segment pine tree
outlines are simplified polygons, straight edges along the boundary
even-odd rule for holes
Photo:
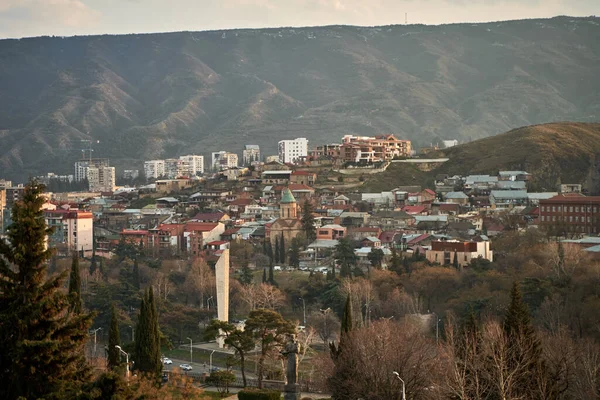
[[[391,254],[390,264],[391,264],[389,269],[395,272],[399,275],[401,275],[403,271],[402,264],[402,260],[396,248],[392,246],[391,250],[392,256]]]
[[[276,237],[275,242],[274,258],[274,262],[278,264],[280,263],[280,250],[279,237]]]
[[[263,270],[262,283],[266,283],[268,282],[267,277],[267,275],[266,268],[263,268]]]
[[[137,257],[134,261],[133,269],[132,274],[133,286],[137,289],[139,290],[141,286],[141,282],[139,269]]]
[[[240,283],[244,284],[245,285],[251,284],[253,282],[254,278],[252,271],[249,267],[247,263],[243,266],[242,265],[241,272],[239,278]]]
[[[72,312],[78,314],[82,312],[81,288],[81,280],[79,266],[79,258],[77,252],[73,252],[72,259],[72,264],[70,273],[69,278],[69,286],[68,290],[70,303],[71,303],[70,310]]]
[[[12,209],[13,223],[8,227],[6,239],[0,239],[0,383],[0,398],[5,399],[25,398],[30,399],[53,399],[72,398],[84,382],[89,380],[91,371],[85,360],[84,349],[93,315],[68,313],[71,303],[68,295],[62,289],[68,272],[49,278],[47,274],[47,264],[53,253],[53,249],[46,249],[46,238],[53,232],[46,225],[41,208],[45,201],[42,195],[44,187],[33,180],[25,186],[22,200],[15,203]]]
[[[118,320],[117,312],[114,304],[112,304],[111,309],[111,322],[109,330],[108,349],[108,354],[107,365],[109,369],[114,369],[121,365],[121,357],[119,349],[115,347],[120,345],[120,336]]]
[[[286,251],[285,239],[282,232],[280,242],[280,253],[279,257],[280,261],[279,262],[283,264],[287,264]]]
[[[160,332],[158,323],[157,312],[152,288],[150,287],[145,293],[140,306],[140,313],[135,333],[135,368],[140,371],[154,376],[158,378],[162,370],[160,343]]]

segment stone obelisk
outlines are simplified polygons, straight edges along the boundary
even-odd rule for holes
[[[229,257],[229,249],[225,249],[217,262],[215,267],[217,300],[217,319],[221,321],[228,322],[229,312],[229,272],[230,268]],[[224,348],[224,338],[220,334],[217,338],[217,342],[220,348]]]

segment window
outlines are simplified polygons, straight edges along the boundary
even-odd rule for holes
[[[579,212],[579,207],[575,207],[575,212]]]
[[[545,206],[542,206],[541,209],[542,212],[546,211],[545,210]]]
[[[555,212],[556,211],[556,207],[554,206],[552,206],[552,212]]]
[[[597,206],[594,206],[593,209],[594,212],[597,212]]]
[[[569,208],[569,212],[573,212],[573,208],[571,205]]]
[[[575,222],[579,222],[579,216],[576,216],[575,218]]]
[[[554,215],[552,218],[552,221],[556,221],[556,217]]]
[[[543,216],[541,216],[541,221],[544,221],[545,219],[545,217]]]
[[[573,216],[569,216],[569,222],[573,222]]]

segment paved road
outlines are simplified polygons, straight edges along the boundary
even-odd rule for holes
[[[170,358],[174,363],[170,365],[164,365],[164,371],[170,371],[177,368],[182,364],[188,364],[192,366],[192,372],[196,374],[209,373],[209,363],[199,362],[198,363],[194,362],[190,363],[189,360],[186,360]],[[241,378],[241,372],[238,367],[232,370],[237,377]],[[246,371],[246,378],[256,378],[255,374],[248,371]],[[220,369],[224,369],[224,367],[220,365],[215,365],[213,362],[213,368],[217,367]]]

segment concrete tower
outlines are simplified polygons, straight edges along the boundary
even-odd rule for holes
[[[225,249],[217,262],[215,267],[217,299],[217,319],[221,321],[228,322],[229,310],[229,249]],[[219,335],[217,339],[217,342],[220,348],[224,348],[224,337]]]

